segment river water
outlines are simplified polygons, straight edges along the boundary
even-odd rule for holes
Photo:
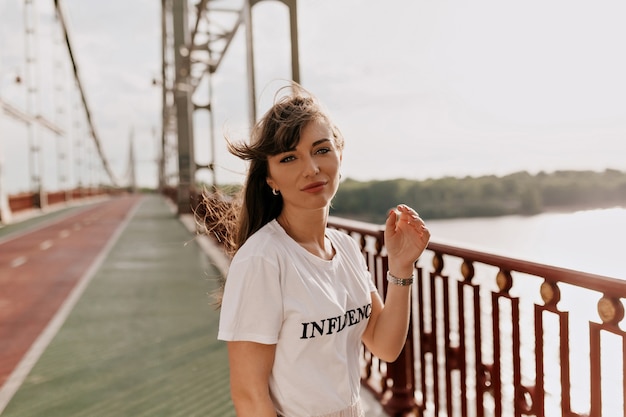
[[[432,241],[557,266],[626,280],[626,208],[610,208],[561,213],[552,212],[531,216],[508,216],[493,218],[480,218],[427,221]],[[624,379],[622,372],[622,347],[619,338],[603,337],[602,358],[612,358],[609,362],[603,359],[603,416],[621,416]],[[581,413],[588,412],[590,383],[588,368],[577,363],[588,363],[589,357],[588,325],[571,329],[571,350],[572,406],[574,410]],[[584,323],[589,320],[597,321],[596,303],[599,295],[571,288],[564,288],[559,309],[570,312],[572,323]],[[554,377],[559,371],[548,363],[546,367],[547,415],[559,415],[560,381]],[[533,357],[533,344],[522,344],[523,369],[522,373],[528,376],[523,383],[532,383],[533,376],[532,361],[525,361],[524,358]],[[558,345],[546,347],[546,361],[558,363]],[[538,287],[519,290],[522,296],[538,297]],[[522,342],[532,339],[532,326],[523,326]],[[547,323],[545,328],[558,333],[557,322]],[[522,312],[523,320],[532,322],[532,311]],[[512,409],[505,405],[504,415],[511,415]],[[490,347],[486,343],[483,353],[489,354]],[[493,281],[493,271],[487,281]],[[554,342],[551,337],[545,343]],[[485,317],[486,323],[491,318]]]
[[[610,208],[606,209],[585,210],[567,213],[544,213],[532,216],[507,216],[491,218],[480,218],[426,221],[431,233],[431,240],[440,243],[448,243],[471,249],[475,249],[506,256],[618,278],[626,279],[626,208]]]

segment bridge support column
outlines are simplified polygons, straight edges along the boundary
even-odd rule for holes
[[[243,17],[246,34],[247,67],[249,96],[249,115],[251,127],[256,123],[256,94],[254,61],[252,19],[251,8],[257,3],[264,0],[244,0]],[[299,53],[298,28],[297,11],[297,0],[279,0],[288,7],[289,11],[290,32],[291,62],[292,80],[299,84],[301,83],[300,76]]]
[[[191,98],[193,90],[190,81],[190,57],[191,51],[188,47],[190,43],[188,26],[187,5],[187,0],[173,0],[173,7],[174,49],[176,76],[175,80],[174,97],[176,109],[178,144],[179,179],[177,200],[178,214],[192,213],[192,197],[195,193],[195,168],[193,122],[192,118],[194,108]]]

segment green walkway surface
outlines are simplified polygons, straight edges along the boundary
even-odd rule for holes
[[[216,340],[219,313],[211,304],[210,292],[214,290],[220,272],[211,262],[194,238],[160,196],[146,196],[93,277],[82,296],[61,328],[3,412],[1,417],[64,417],[183,416],[226,417],[235,415],[229,396],[228,365],[225,344]]]

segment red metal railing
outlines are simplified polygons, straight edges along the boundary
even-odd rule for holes
[[[363,350],[363,384],[377,396],[390,415],[463,416],[613,417],[626,415],[626,348],[625,333],[620,327],[624,318],[624,301],[626,297],[626,281],[431,242],[416,267],[417,283],[414,288],[414,308],[410,334],[400,358],[395,363],[384,363]],[[331,217],[329,226],[342,230],[357,239],[381,294],[385,294],[387,282],[383,279],[387,264],[382,226]]]
[[[105,195],[117,195],[126,191],[122,189],[104,188],[75,188],[73,189],[39,193],[31,192],[26,192],[7,196],[7,207],[10,213],[3,213],[0,209],[0,224],[7,221],[3,218],[3,214],[15,214],[37,209],[42,209],[48,206],[65,203],[72,201],[77,201],[86,198]]]

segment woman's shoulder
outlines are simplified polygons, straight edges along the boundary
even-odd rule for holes
[[[270,221],[250,236],[235,254],[235,257],[259,255],[266,256],[272,253],[274,248],[280,246],[281,237],[276,228],[275,221]]]

